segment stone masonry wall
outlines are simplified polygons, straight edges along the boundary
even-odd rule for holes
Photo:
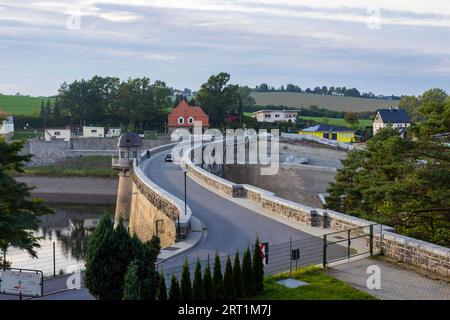
[[[383,254],[391,258],[450,278],[450,249],[415,239],[396,234],[391,227],[377,225],[373,222],[330,210],[326,210],[305,206],[276,196],[271,192],[248,185],[234,184],[227,180],[217,177],[212,177],[210,173],[196,166],[191,162],[186,162],[188,171],[207,185],[228,195],[245,198],[257,202],[264,208],[274,213],[305,224],[311,226],[326,228],[337,231],[351,230],[352,235],[368,234],[370,225],[374,225],[374,248],[381,247]]]

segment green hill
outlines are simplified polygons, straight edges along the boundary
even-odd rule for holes
[[[396,107],[399,101],[395,100],[375,99],[338,96],[285,92],[255,92],[251,94],[255,98],[257,105],[283,105],[295,108],[307,107],[314,105],[336,111],[351,111],[355,112],[370,111],[375,111],[379,108]]]
[[[41,101],[49,99],[53,102],[55,98],[39,97],[21,96],[1,95],[0,93],[0,110],[17,115],[31,115],[40,112]]]

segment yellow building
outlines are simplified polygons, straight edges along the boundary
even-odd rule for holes
[[[334,126],[323,124],[318,125],[306,128],[297,133],[307,135],[313,136],[319,138],[327,139],[345,143],[354,142],[355,140],[355,131],[345,127],[341,126]]]

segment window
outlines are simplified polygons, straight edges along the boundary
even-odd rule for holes
[[[281,116],[279,114],[275,114],[275,118],[279,118]]]
[[[97,133],[97,130],[96,129],[92,129],[91,132],[92,133]]]
[[[271,116],[271,114],[265,114],[265,116],[264,114],[265,118],[270,118]]]
[[[178,119],[178,124],[184,124],[184,118],[180,116]]]
[[[58,131],[55,131],[54,134],[55,136],[59,136],[62,134]]]
[[[188,123],[191,124],[195,123],[194,122],[194,118],[193,117],[189,117],[188,119]]]

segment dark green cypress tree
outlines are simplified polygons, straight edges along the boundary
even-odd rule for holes
[[[220,258],[218,254],[216,254],[215,258],[213,274],[213,290],[214,294],[213,295],[215,300],[223,300],[224,298],[224,289],[222,272],[221,267]]]
[[[197,257],[197,262],[195,270],[193,286],[193,299],[196,300],[204,300],[205,298],[204,287],[202,275],[201,266],[200,260]]]
[[[229,300],[233,300],[236,296],[234,284],[234,278],[231,260],[229,256],[228,257],[226,263],[226,265],[224,277],[224,291],[225,299]]]
[[[181,278],[181,292],[182,300],[191,300],[192,298],[192,284],[190,278],[190,271],[188,261],[186,258],[183,267]]]
[[[244,288],[244,296],[246,297],[250,297],[254,295],[255,293],[255,289],[254,274],[252,266],[250,251],[248,247],[245,253],[244,252],[242,267],[243,280]]]
[[[208,258],[208,262],[205,269],[203,278],[204,292],[205,298],[209,300],[214,300],[214,293],[212,280],[210,263]]]
[[[133,260],[130,264],[124,279],[124,285],[123,300],[143,300],[142,289],[142,283],[140,277],[140,260]]]
[[[172,275],[170,284],[169,295],[169,300],[181,300],[181,294],[180,290],[179,283],[175,275]]]
[[[158,294],[158,300],[164,301],[167,300],[167,289],[165,280],[164,273],[161,273],[160,278],[160,282]]]
[[[264,291],[264,266],[262,254],[260,247],[260,244],[259,239],[257,239],[254,246],[253,261],[253,269],[256,293],[260,293]]]
[[[242,298],[243,296],[243,283],[241,267],[239,255],[238,251],[235,256],[234,264],[233,268],[234,282],[235,292],[236,298]]]

